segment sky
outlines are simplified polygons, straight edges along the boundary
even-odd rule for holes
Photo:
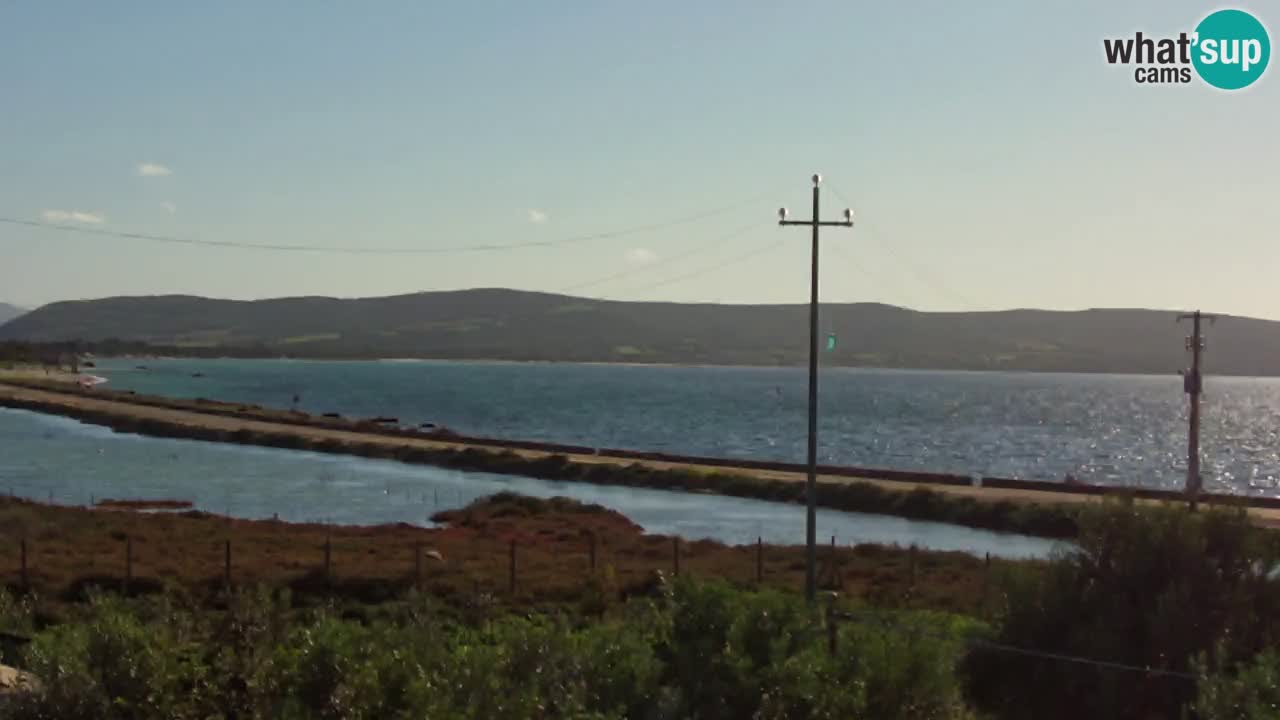
[[[414,250],[387,254],[272,251],[172,243],[0,223],[0,300],[30,307],[63,299],[178,293],[242,299],[299,295],[366,296],[475,287],[509,287],[616,299],[751,303],[808,301],[808,229],[777,227],[779,205],[808,220],[812,173],[822,173],[821,215],[830,220],[852,206],[857,226],[822,231],[821,298],[829,302],[877,301],[927,310],[1124,307],[1186,308],[1280,319],[1274,271],[1280,267],[1280,67],[1246,90],[1227,93],[1200,84],[1145,86],[1104,60],[1102,39],[1189,31],[1217,5],[1182,0],[1042,2],[681,1],[411,2],[31,2],[0,4],[0,218],[213,243]],[[1280,4],[1257,2],[1231,5],[1254,12],[1277,35]]]

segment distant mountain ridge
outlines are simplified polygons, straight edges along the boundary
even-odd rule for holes
[[[27,312],[25,309],[11,304],[0,302],[0,325],[1,325]]]
[[[417,358],[779,365],[799,365],[807,361],[807,305],[732,305],[609,301],[500,289],[478,289],[358,299],[303,297],[248,301],[219,300],[190,296],[120,297],[48,304],[0,326],[0,340],[53,341],[116,339],[179,347],[194,354],[216,355],[226,348],[253,348],[251,355],[328,358]],[[822,354],[823,365],[945,369],[1173,373],[1186,365],[1183,337],[1190,328],[1174,324],[1175,311],[1104,309],[1077,311],[1016,310],[985,312],[922,312],[875,303],[823,304],[820,332],[836,334],[836,350]],[[1227,316],[1209,329],[1207,371],[1223,374],[1280,376],[1280,322]]]

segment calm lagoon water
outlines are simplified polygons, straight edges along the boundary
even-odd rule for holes
[[[457,471],[361,458],[130,435],[60,417],[0,408],[0,490],[31,498],[70,504],[87,504],[97,497],[191,499],[199,509],[249,518],[279,517],[291,521],[326,521],[345,524],[401,522],[430,526],[429,516],[438,509],[456,508],[478,497],[505,490],[541,497],[566,496],[618,510],[651,532],[748,544],[761,535],[767,542],[801,544],[804,536],[803,507],[752,500],[629,488],[605,487]],[[838,543],[877,542],[1016,557],[1045,556],[1055,544],[1045,540],[882,516],[819,511],[819,537],[837,536]]]
[[[433,422],[470,434],[718,456],[803,461],[807,374],[799,368],[681,367],[421,361],[314,362],[279,360],[112,360],[103,360],[95,370],[115,388],[182,397],[203,397],[288,408],[296,394],[302,410],[358,416],[392,415],[405,424]],[[771,542],[802,543],[803,508],[750,500],[469,473],[358,458],[122,435],[62,418],[0,410],[0,487],[28,497],[82,504],[97,496],[190,498],[201,509],[240,516],[357,523],[406,522],[428,525],[430,514],[503,489],[539,496],[564,495],[614,508],[652,531],[744,544],[760,536]],[[820,457],[829,463],[1058,480],[1069,474],[1093,483],[1179,488],[1185,471],[1186,400],[1178,377],[825,369],[821,375]],[[1210,378],[1206,382],[1203,448],[1206,487],[1216,491],[1276,495],[1280,472],[1280,379]],[[1044,555],[1052,543],[931,523],[836,512],[819,512],[819,535],[849,542],[898,543],[1010,556]]]

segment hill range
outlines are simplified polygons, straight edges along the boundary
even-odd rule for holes
[[[0,325],[1,325],[25,313],[25,309],[6,303],[0,302]]]
[[[753,365],[801,365],[807,360],[808,310],[806,305],[736,305],[609,301],[502,289],[479,289],[356,299],[308,297],[237,301],[185,296],[120,297],[51,303],[0,325],[0,340],[38,342],[125,340],[165,347],[183,354],[321,358],[415,358]],[[1141,373],[1175,373],[1187,363],[1183,340],[1190,327],[1175,324],[1176,311],[1121,309],[1070,311],[1018,310],[982,312],[923,312],[874,303],[823,304],[819,332],[836,336],[836,349],[823,352],[822,364],[897,368]],[[1280,322],[1225,315],[1210,327],[1206,369],[1217,374],[1280,375]]]

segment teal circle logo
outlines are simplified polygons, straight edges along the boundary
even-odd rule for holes
[[[1197,72],[1204,81],[1214,87],[1225,90],[1238,90],[1253,84],[1264,72],[1269,62],[1270,42],[1266,29],[1258,19],[1244,11],[1233,9],[1215,11],[1203,19],[1196,28],[1192,61]]]

